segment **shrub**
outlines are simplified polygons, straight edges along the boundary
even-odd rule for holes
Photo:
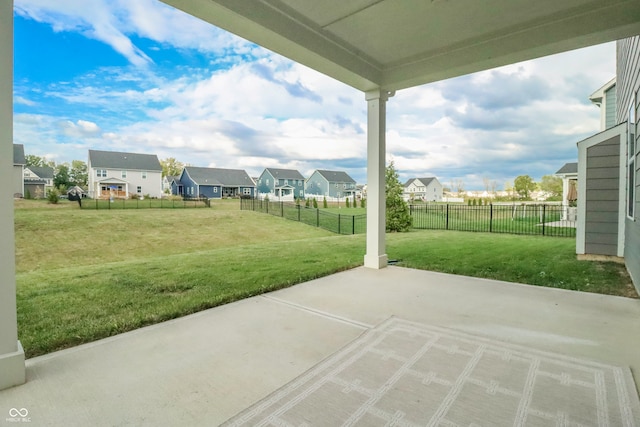
[[[310,200],[311,199],[307,198],[305,200],[305,207],[308,208],[310,207]]]
[[[349,198],[347,198],[345,199],[346,207],[346,208],[350,208],[350,202]]]
[[[313,208],[317,209],[318,207],[317,201],[314,197],[313,202]]]
[[[326,208],[328,207],[327,201],[325,196],[324,198],[323,196],[323,207]]]
[[[31,199],[32,197],[29,189],[28,188],[25,192],[24,198],[27,199]]]
[[[363,198],[361,198],[360,202],[360,206],[361,208],[365,208],[365,199]]]
[[[51,189],[50,189],[47,195],[48,203],[52,204],[56,204],[59,202],[60,198],[60,193],[58,189],[57,188],[53,188]]]

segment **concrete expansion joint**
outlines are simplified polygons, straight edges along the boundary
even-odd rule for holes
[[[262,298],[295,308],[318,316],[343,323],[363,329],[370,329],[376,326],[364,323],[351,319],[336,315],[299,304],[284,300],[272,296],[266,295],[261,295]]]

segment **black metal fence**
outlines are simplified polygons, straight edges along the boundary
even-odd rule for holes
[[[210,207],[210,200],[205,198],[181,199],[166,199],[162,198],[158,199],[148,198],[143,199],[116,199],[112,200],[106,199],[82,199],[82,203],[81,207],[84,209],[95,209],[99,210],[106,209],[115,209],[119,210],[126,209],[139,209],[162,208],[177,209]]]
[[[357,215],[339,214],[318,209],[301,206],[291,202],[270,201],[254,199],[241,199],[241,210],[251,210],[266,213],[318,227],[340,234],[357,234],[366,232],[366,214]]]
[[[474,206],[451,204],[420,204],[422,205],[409,205],[413,229],[433,229],[551,236],[560,237],[575,237],[575,221],[567,220],[565,207],[556,205],[513,204]],[[338,214],[318,209],[310,208],[287,202],[276,202],[254,199],[241,199],[241,209],[258,211],[319,227],[341,234],[357,234],[366,232],[366,214],[358,215]]]
[[[575,221],[567,221],[565,207],[558,205],[550,205],[542,204],[536,205],[528,204],[488,205],[481,206],[430,204],[410,205],[410,212],[413,219],[413,228],[420,229],[434,229],[519,234],[570,237],[575,237]]]

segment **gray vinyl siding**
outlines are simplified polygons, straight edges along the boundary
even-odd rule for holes
[[[629,107],[634,94],[640,89],[640,36],[630,38],[617,41],[617,123],[622,123],[628,120]],[[625,221],[625,248],[624,255],[627,268],[633,280],[636,289],[640,292],[640,169],[639,140],[636,138],[635,149],[635,210],[633,219],[627,217]],[[639,101],[640,94],[636,98],[636,120],[638,119]],[[639,132],[636,127],[636,137]],[[628,177],[625,182],[629,182]]]
[[[617,136],[587,149],[586,211],[585,218],[585,250],[586,254],[617,255],[618,231],[618,222],[620,142]]]
[[[608,90],[605,94],[605,103],[606,107],[605,116],[605,129],[609,129],[617,124],[616,119],[617,119],[616,114],[616,97],[617,92],[615,84],[613,87]]]

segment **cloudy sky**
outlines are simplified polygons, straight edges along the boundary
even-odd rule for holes
[[[292,168],[308,176],[316,169],[344,170],[359,183],[366,183],[366,105],[363,93],[154,0],[15,0],[14,142],[24,144],[26,154],[42,155],[59,163],[78,159],[86,161],[88,149],[123,151],[157,154],[160,159],[170,157],[195,166],[245,169],[251,176],[258,176],[265,167]],[[400,91],[388,103],[387,158],[394,161],[402,179],[435,176],[446,186],[461,179],[466,189],[483,189],[486,181],[496,181],[498,191],[518,175],[527,174],[536,180],[577,159],[576,142],[599,131],[599,109],[588,101],[588,96],[615,75],[615,44],[610,43]]]

